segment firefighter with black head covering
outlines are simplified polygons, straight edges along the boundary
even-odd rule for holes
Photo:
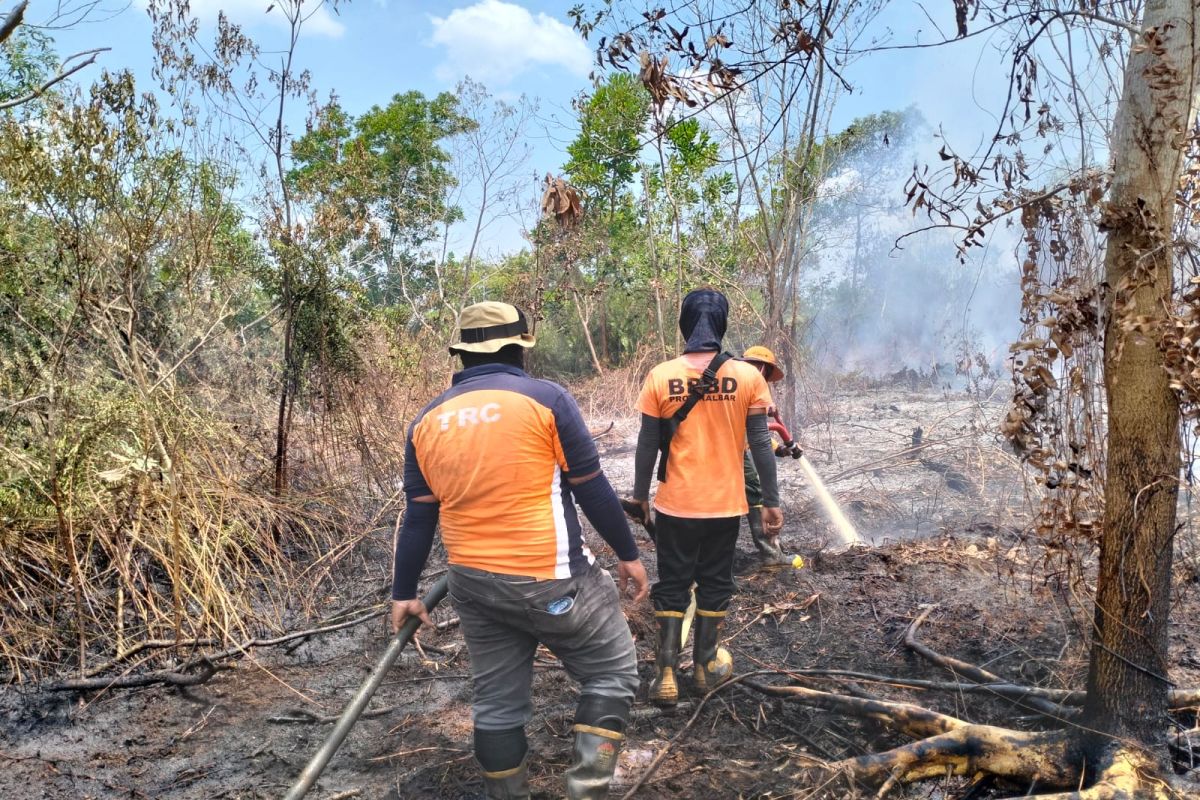
[[[718,645],[720,630],[734,590],[733,563],[741,517],[748,512],[742,463],[746,441],[762,484],[764,530],[775,537],[783,527],[776,478],[776,469],[766,414],[773,401],[765,379],[758,369],[721,351],[728,315],[728,300],[718,292],[706,289],[691,292],[682,301],[679,325],[686,342],[682,356],[654,366],[645,380],[636,405],[642,416],[635,461],[634,501],[648,519],[650,485],[656,459],[658,484],[654,500],[658,575],[651,592],[658,630],[655,675],[649,691],[651,702],[667,707],[678,702],[677,670],[682,625],[694,583],[697,604],[693,658],[695,688],[704,693],[732,677],[733,665],[729,653]]]
[[[635,601],[646,598],[649,583],[619,501],[601,470],[597,451],[573,398],[558,384],[532,378],[523,369],[524,351],[535,344],[523,312],[506,303],[486,302],[466,307],[459,316],[460,340],[449,348],[460,356],[464,368],[453,376],[452,386],[417,415],[408,432],[404,478],[407,506],[396,548],[392,614],[393,631],[411,614],[430,622],[416,590],[439,520],[449,563],[449,596],[459,616],[470,658],[473,683],[474,748],[489,799],[530,798],[525,727],[532,715],[531,687],[534,656],[539,643],[550,649],[581,688],[574,720],[573,757],[565,776],[569,800],[597,800],[606,796],[616,765],[630,706],[639,683],[634,645],[613,579],[601,568],[583,540],[576,504],[618,557],[617,572],[622,591],[631,583]]]

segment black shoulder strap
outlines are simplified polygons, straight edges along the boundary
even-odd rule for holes
[[[659,482],[666,481],[666,469],[671,440],[678,428],[702,397],[718,389],[717,373],[723,365],[733,357],[729,352],[720,352],[713,357],[704,371],[700,380],[692,386],[682,406],[669,418],[663,419],[660,428],[660,456],[658,460],[657,475]]]
[[[718,386],[716,376],[722,366],[734,356],[727,352],[721,352],[713,357],[705,369],[699,382],[691,387],[688,397],[680,408],[673,415],[676,425],[685,420],[688,415],[702,397],[716,390]]]

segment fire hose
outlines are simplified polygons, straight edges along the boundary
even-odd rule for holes
[[[361,715],[388,672],[420,625],[422,620],[412,615],[391,639],[384,653],[343,711],[329,736],[313,756],[287,794],[284,800],[299,800],[306,796]],[[432,611],[447,594],[448,575],[443,575],[430,588],[422,600],[427,610]]]
[[[774,453],[776,457],[783,458],[789,455],[794,459],[800,459],[803,455],[802,449],[794,440],[783,422],[777,409],[771,409],[769,413],[773,420],[768,423],[768,429],[779,435],[783,443],[775,448]]]

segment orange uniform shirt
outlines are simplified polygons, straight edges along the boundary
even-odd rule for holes
[[[595,559],[583,540],[578,516],[567,477],[588,475],[600,469],[598,454],[574,400],[560,385],[530,377],[521,370],[503,365],[483,365],[456,373],[453,387],[438,397],[420,413],[410,428],[405,468],[405,490],[411,498],[431,494],[439,500],[442,537],[450,563],[498,573],[551,579],[583,574]]]
[[[772,405],[771,393],[763,376],[750,364],[731,358],[717,373],[719,390],[709,394],[696,404],[672,439],[665,481],[659,484],[654,503],[655,509],[674,516],[689,518],[714,518],[739,516],[748,513],[744,482],[743,453],[746,441],[746,419],[750,409],[765,409]],[[688,353],[654,367],[646,378],[637,402],[640,413],[668,419],[682,406],[688,395],[689,385],[698,381],[714,353]]]

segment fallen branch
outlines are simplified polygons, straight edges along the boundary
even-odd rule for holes
[[[842,775],[853,782],[881,786],[875,797],[883,797],[893,785],[952,775],[997,778],[1053,792],[1038,796],[1046,800],[1167,800],[1196,795],[1194,786],[1185,786],[1173,776],[1165,776],[1155,757],[1127,741],[1112,740],[1098,750],[1095,740],[1085,730],[1075,727],[1042,731],[1021,731],[989,725],[970,723],[910,704],[841,695],[794,685],[779,686],[746,680],[743,686],[766,694],[787,698],[810,706],[862,718],[872,719],[918,740],[880,753],[848,758],[812,769],[828,782]],[[976,679],[990,674],[954,659],[943,659]],[[906,639],[915,639],[912,634],[932,609],[928,609],[915,620]],[[862,677],[857,672],[842,677]]]
[[[1082,691],[1041,688],[1003,682],[993,683],[968,683],[889,676],[838,669],[792,669],[788,673],[809,677],[822,677],[841,678],[932,691],[968,694],[993,694],[1006,699],[1019,701],[1028,697],[1041,698],[1060,705],[1082,706],[1087,693]]]
[[[798,686],[778,686],[747,680],[744,685],[761,693],[800,701],[807,705],[853,716],[872,718],[886,723],[914,738],[939,735],[962,728],[971,727],[970,723],[912,704],[846,696]]]
[[[198,639],[194,638],[177,640],[161,639],[154,639],[142,641],[126,650],[119,652],[112,660],[86,670],[85,677],[94,677],[139,654],[146,650],[153,649],[163,649],[179,647],[211,646],[217,644],[216,640],[210,638]]]
[[[901,784],[946,775],[969,776],[982,772],[1053,787],[1077,786],[1081,778],[1079,766],[1082,762],[1077,752],[1075,737],[1063,731],[1039,731],[1027,732],[987,725],[972,724],[883,752],[857,757],[830,765],[829,770],[845,770],[857,780],[880,786],[893,779]]]
[[[207,659],[197,664],[199,671],[188,673],[187,668],[177,671],[165,670],[137,675],[129,675],[107,678],[83,678],[69,679],[44,687],[48,691],[80,691],[103,690],[118,688],[130,688],[161,684],[185,687],[200,685],[208,681],[222,668]]]
[[[1003,678],[977,666],[952,657],[943,655],[917,640],[916,633],[930,613],[939,606],[934,604],[926,607],[911,623],[905,634],[904,641],[906,646],[927,660],[946,669],[956,676],[960,675],[979,684],[1009,684]],[[1058,722],[1064,722],[1064,716],[1068,716],[1060,704],[1032,694],[1024,698],[1014,700],[1018,705],[1037,712]]]
[[[911,704],[851,697],[795,686],[777,686],[746,680],[747,687],[763,693],[799,701],[806,705],[877,721],[920,740],[885,752],[843,760],[821,768],[832,773],[844,772],[854,780],[879,785],[891,781],[907,783],[944,774],[973,775],[981,771],[1006,776],[1034,779],[1050,787],[1078,785],[1080,761],[1074,751],[1075,739],[1065,731],[1027,732],[970,723]]]
[[[907,630],[904,639],[905,645],[929,661],[943,667],[954,674],[968,678],[984,688],[988,688],[1013,700],[1053,719],[1062,721],[1062,705],[1081,706],[1086,696],[1083,691],[1045,689],[1012,684],[1000,677],[973,664],[941,654],[916,639],[916,632],[931,612],[939,606],[935,604],[927,607],[916,617]],[[1173,710],[1200,706],[1200,688],[1170,689],[1168,695],[1169,708]],[[1026,693],[1024,697],[1017,697],[1018,690]]]
[[[380,617],[384,612],[376,608],[367,613],[343,622],[288,633],[277,637],[265,638],[252,638],[218,652],[202,654],[186,662],[175,671],[165,670],[137,675],[108,678],[96,678],[99,674],[149,649],[201,646],[214,643],[212,639],[160,640],[146,640],[120,653],[110,661],[89,670],[86,678],[63,681],[50,685],[47,690],[58,691],[68,690],[76,686],[81,690],[100,688],[121,688],[162,683],[185,686],[194,684],[180,683],[169,676],[185,675],[207,663],[211,664],[239,655],[243,655],[253,648],[278,646],[300,639],[350,628]],[[448,627],[456,623],[456,618],[441,623]]]

